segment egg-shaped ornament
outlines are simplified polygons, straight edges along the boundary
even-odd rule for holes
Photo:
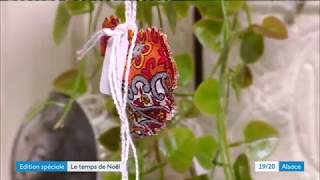
[[[171,55],[169,44],[168,46],[167,36],[156,28],[153,27],[138,31],[137,37],[133,51],[129,74],[128,87],[127,107],[126,111],[130,127],[130,131],[132,138],[136,139],[157,134],[159,131],[165,127],[167,122],[172,119],[176,108],[173,91],[177,86],[177,82],[178,76],[175,62]],[[101,54],[105,56],[105,48],[109,37],[103,37],[101,40]],[[114,20],[114,16],[105,19],[104,25],[108,25],[112,24],[116,26],[114,22],[119,22],[119,20]],[[128,35],[129,41],[130,43],[133,36],[133,32],[129,30]],[[128,50],[131,45],[129,44]]]

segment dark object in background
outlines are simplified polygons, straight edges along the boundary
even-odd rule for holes
[[[198,86],[203,80],[203,59],[202,55],[203,51],[203,48],[198,39],[194,36],[193,35],[193,40],[194,52],[193,50],[194,55],[195,71],[194,77],[195,79],[195,90]],[[199,8],[194,8],[193,11],[193,23],[194,23],[201,19],[201,14],[198,9]]]
[[[17,135],[14,143],[11,161],[11,174],[12,180],[96,180],[96,173],[20,173],[15,171],[15,161],[59,161],[63,160],[78,161],[97,161],[97,153],[95,137],[87,116],[77,102],[73,103],[71,110],[65,120],[65,126],[55,131],[53,127],[63,113],[63,105],[67,103],[68,97],[56,92],[50,94],[49,100],[57,102],[62,105],[61,106],[53,104],[48,105],[31,120],[23,122]]]

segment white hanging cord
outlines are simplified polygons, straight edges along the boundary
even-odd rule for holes
[[[93,35],[87,42],[82,49],[77,52],[78,56],[78,60],[82,59],[89,50],[99,41],[102,36],[107,35],[111,37],[108,42],[108,46],[106,48],[106,54],[104,58],[104,62],[102,72],[100,83],[100,91],[105,94],[111,94],[119,115],[121,122],[121,151],[122,173],[122,180],[128,180],[128,166],[129,148],[131,147],[134,156],[136,175],[136,180],[139,180],[139,166],[136,148],[131,137],[130,132],[128,119],[126,111],[127,104],[128,88],[129,75],[132,55],[136,40],[138,31],[137,30],[137,26],[135,21],[136,17],[136,1],[126,1],[125,4],[126,9],[125,13],[126,17],[126,22],[115,27],[115,29],[104,28]],[[128,34],[129,30],[133,31],[133,37],[132,37],[129,50],[127,55],[128,44]],[[122,83],[123,73],[124,75],[124,91],[122,91]]]

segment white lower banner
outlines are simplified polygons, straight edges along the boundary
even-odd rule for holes
[[[120,172],[121,170],[121,161],[67,161],[67,171],[70,172]]]

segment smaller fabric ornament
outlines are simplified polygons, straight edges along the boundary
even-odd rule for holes
[[[176,107],[174,99],[173,92],[177,85],[177,74],[176,65],[171,56],[166,35],[162,33],[156,28],[148,28],[148,29],[138,31],[137,38],[132,54],[132,59],[129,73],[127,105],[126,111],[130,126],[130,133],[133,138],[141,138],[147,136],[155,135],[159,131],[164,128],[168,120],[172,119]],[[115,28],[120,23],[119,19],[114,16],[105,19],[102,27]],[[109,37],[105,35],[100,39],[101,55],[104,57]],[[130,43],[133,35],[133,34],[130,30],[128,36]]]

